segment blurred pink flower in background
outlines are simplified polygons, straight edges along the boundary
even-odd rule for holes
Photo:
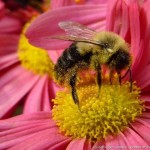
[[[30,0],[25,1],[23,0],[24,1],[10,0],[2,0],[5,5],[5,6],[10,13],[8,14],[12,16],[13,16],[24,23],[25,23],[30,20],[33,16],[37,16],[39,13],[39,12],[41,13],[45,11],[45,7],[44,9],[45,3],[47,4],[48,4],[48,1],[48,0],[45,2],[45,0],[32,1]],[[47,7],[48,6],[50,5],[47,5]]]
[[[13,8],[13,4],[16,6],[15,9],[9,9],[10,5],[1,1],[0,2],[0,118],[6,118],[12,116],[17,109],[15,108],[20,109],[19,105],[23,109],[23,113],[27,113],[32,112],[43,110],[47,111],[51,109],[50,99],[53,98],[55,93],[53,88],[50,88],[53,84],[47,74],[44,76],[36,75],[22,66],[20,61],[18,57],[19,42],[21,38],[20,36],[24,25],[27,21],[30,21],[30,19],[39,13],[34,9],[25,9],[26,7],[22,8],[18,7],[16,3],[11,3],[11,8]]]
[[[52,50],[59,49],[63,49],[68,45],[62,41],[58,43],[50,43],[50,41],[47,37],[51,35],[63,34],[57,27],[58,22],[66,20],[71,20],[79,22],[92,28],[99,31],[104,30],[108,30],[113,31],[117,33],[123,37],[130,45],[133,58],[132,70],[133,74],[133,81],[136,81],[141,90],[141,94],[140,99],[145,100],[145,110],[134,122],[129,124],[125,130],[114,136],[109,136],[104,139],[95,141],[95,142],[87,140],[86,138],[78,139],[73,139],[64,135],[65,134],[60,133],[58,128],[53,120],[52,121],[51,112],[46,112],[34,113],[26,115],[23,115],[9,119],[0,121],[0,131],[1,129],[0,137],[1,149],[5,149],[9,148],[14,149],[34,149],[38,150],[43,149],[74,149],[87,150],[96,149],[104,145],[103,149],[117,149],[123,145],[126,149],[130,149],[130,146],[136,146],[148,148],[150,141],[150,135],[147,134],[150,132],[150,112],[149,114],[150,106],[150,76],[149,72],[150,68],[150,50],[149,52],[150,45],[149,20],[150,22],[149,14],[150,12],[148,7],[150,3],[149,1],[144,1],[138,4],[138,1],[134,0],[130,1],[118,0],[109,1],[109,8],[105,4],[89,5],[81,6],[83,5],[63,7],[59,9],[55,9],[40,16],[35,20],[27,32],[27,35],[31,43],[32,43],[38,46],[46,48],[48,50],[51,57],[55,56],[55,62],[60,54]],[[106,13],[107,9],[107,16],[105,19]]]
[[[0,3],[0,55],[4,55],[6,53],[11,53],[15,47],[16,49],[17,47],[16,43],[18,42],[19,36],[18,36],[21,31],[22,27],[23,26],[22,21],[15,17],[11,16],[11,14],[7,9],[5,6],[5,5],[1,0]],[[6,47],[7,45],[7,49]]]

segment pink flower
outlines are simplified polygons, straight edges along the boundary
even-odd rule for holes
[[[1,2],[0,3],[0,58],[0,112],[0,118],[6,118],[11,116],[15,114],[16,108],[24,106],[21,111],[23,111],[23,113],[26,113],[38,111],[46,111],[50,110],[50,109],[52,105],[50,101],[50,99],[54,97],[55,91],[53,84],[50,77],[46,74],[43,76],[39,75],[35,75],[32,71],[25,69],[21,64],[20,58],[18,56],[18,49],[20,49],[21,49],[23,45],[24,39],[23,39],[21,44],[22,35],[20,39],[20,37],[21,31],[25,20],[20,20],[17,15],[16,11],[14,16],[14,11],[6,9],[7,5]],[[34,47],[29,47],[34,50]],[[28,45],[26,41],[26,46],[30,46]],[[19,48],[18,47],[19,44]]]
[[[114,0],[109,2],[109,6],[106,24],[106,29],[117,33],[126,39],[127,42],[131,44],[131,52],[133,55],[133,63],[132,67],[133,73],[133,80],[136,81],[141,90],[141,94],[140,99],[145,100],[144,113],[142,110],[142,106],[137,105],[138,103],[142,104],[141,100],[138,99],[138,88],[130,94],[127,89],[127,95],[125,95],[123,106],[117,103],[121,99],[123,95],[119,95],[119,91],[114,89],[113,93],[113,103],[109,104],[111,102],[110,97],[112,95],[107,95],[108,97],[103,96],[107,101],[106,105],[101,100],[97,103],[102,106],[94,115],[92,109],[96,109],[98,105],[94,102],[96,98],[83,109],[90,109],[90,111],[81,111],[80,113],[77,107],[71,104],[72,100],[68,94],[61,94],[59,93],[55,100],[55,106],[53,110],[53,120],[50,112],[33,113],[19,116],[5,120],[0,120],[0,143],[1,149],[34,149],[38,150],[45,149],[78,149],[82,150],[101,149],[123,149],[121,148],[130,149],[134,147],[141,149],[149,148],[150,140],[149,131],[150,133],[150,124],[149,103],[150,97],[149,92],[150,88],[149,77],[150,79],[149,70],[150,55],[149,52],[149,17],[149,1],[137,4],[137,1],[132,1]],[[54,25],[47,34],[46,31],[50,25],[46,25],[47,20],[55,24],[61,20],[71,19],[90,26],[96,29],[103,30],[104,26],[101,29],[101,23],[98,22],[99,17],[89,17],[88,21],[84,19],[85,17],[81,17],[84,13],[79,9],[83,6],[71,6],[76,9],[70,15],[62,16],[62,10],[65,11],[72,9],[70,7],[62,8],[59,10],[54,10],[50,13],[48,12],[37,19],[32,25],[27,34],[31,42],[42,47],[46,47],[48,49],[55,48],[55,45],[59,50],[66,46],[62,41],[59,45],[49,43],[45,46],[48,39],[43,38],[53,34],[58,29]],[[86,138],[73,138],[66,133],[67,136],[57,128],[62,124],[56,119],[62,119],[64,114],[69,116],[64,116],[64,123],[61,127],[61,131],[66,127],[67,127],[69,133],[72,129],[77,135],[82,129],[84,131],[93,125],[93,122],[89,122],[89,119],[96,118],[97,113],[102,110],[103,111],[105,107],[110,108],[106,117],[104,114],[100,113],[98,117],[102,116],[103,120],[100,120],[100,125],[95,127],[94,129],[99,131],[99,128],[104,125],[104,132],[101,134],[105,137],[100,139],[95,138],[90,139]],[[83,89],[79,90],[79,94],[87,99],[92,96],[95,92],[88,95],[84,94],[93,90],[89,84],[84,88],[90,88],[85,90]],[[84,15],[88,16],[90,10],[97,14],[96,10],[99,11],[103,8],[98,5],[97,9],[93,5],[94,11],[90,5],[90,8],[86,6],[87,11]],[[119,133],[115,134],[105,135],[108,131],[105,129],[110,129],[109,131],[119,130]],[[68,124],[71,122],[78,126],[78,121],[84,125],[79,127],[78,130],[74,130],[74,124]],[[118,114],[124,120],[115,123]],[[121,85],[122,92],[125,92],[127,85],[126,83],[125,85]],[[84,120],[80,120],[80,116],[86,117],[86,114],[90,116]],[[132,121],[127,125],[126,122],[131,117]],[[122,128],[122,123],[125,120],[125,128]],[[76,17],[78,9],[79,11],[80,17]],[[83,128],[87,122],[88,127]],[[123,130],[118,129],[119,124]],[[112,86],[109,85],[111,91],[113,90]],[[118,100],[114,102],[114,96]],[[135,100],[132,99],[135,93]],[[53,121],[54,118],[56,120],[57,124]],[[92,134],[89,130],[88,135]],[[61,103],[60,107],[56,106]],[[118,111],[118,106],[119,108],[122,111]],[[74,115],[70,114],[75,111]],[[110,119],[106,121],[104,118]],[[114,125],[115,129],[110,125]],[[136,116],[137,112],[140,115]],[[135,111],[133,114],[131,110]],[[104,91],[108,92],[108,89]],[[130,107],[126,107],[130,104]],[[123,111],[123,114],[119,114]],[[42,24],[45,26],[40,26]],[[131,115],[126,115],[131,113]]]
[[[94,143],[94,144],[85,138],[79,139],[73,139],[69,137],[67,137],[62,134],[60,134],[58,128],[55,123],[52,119],[51,114],[50,112],[39,112],[41,113],[36,113],[23,115],[0,121],[0,149],[10,149],[14,150],[19,149],[25,149],[23,150],[29,149],[34,150],[49,149],[54,150],[52,149],[71,150],[76,149],[83,150],[106,149],[110,149],[110,146],[112,150],[118,149],[122,150],[121,146],[125,149],[130,149],[131,146],[136,146],[140,149],[148,149],[149,147],[150,139],[150,135],[148,134],[150,131],[150,125],[148,120],[150,119],[150,114],[148,113],[144,113],[129,127],[123,132],[115,136],[109,137],[108,136],[105,140],[101,140]]]

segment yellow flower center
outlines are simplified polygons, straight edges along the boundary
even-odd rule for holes
[[[49,74],[47,75],[52,76],[53,72],[54,65],[51,60],[49,56],[47,51],[43,49],[36,47],[30,44],[24,34],[26,30],[29,25],[30,24],[27,24],[24,29],[22,34],[21,35],[18,48],[18,55],[19,59],[21,62],[22,66],[36,74],[42,75]]]
[[[77,105],[74,104],[71,93],[67,91],[58,92],[56,97],[54,100],[53,117],[59,127],[61,132],[68,136],[75,138],[81,138],[85,137],[94,140],[105,138],[106,136],[111,135],[117,134],[123,130],[141,114],[144,109],[144,102],[139,99],[139,95],[140,91],[138,87],[133,82],[133,91],[129,93],[130,89],[130,83],[128,82],[124,83],[120,85],[116,82],[110,85],[108,79],[104,79],[102,84],[100,92],[98,98],[98,88],[94,81],[83,82],[77,86],[77,92],[80,102],[80,111]]]

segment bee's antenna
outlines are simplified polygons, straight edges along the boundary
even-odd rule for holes
[[[132,92],[132,72],[130,67],[129,65],[129,69],[130,79],[130,92]]]
[[[130,77],[130,92],[132,92],[132,75],[131,66],[129,66],[128,70],[126,72],[121,78],[121,79],[125,78],[128,73],[129,73]]]

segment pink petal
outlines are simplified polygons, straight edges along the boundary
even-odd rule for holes
[[[19,36],[14,34],[11,34],[11,37],[10,34],[1,34],[0,37],[0,55],[9,54],[13,52],[16,52],[18,45]]]
[[[3,33],[19,33],[21,31],[22,27],[22,26],[21,22],[17,19],[13,17],[8,16],[4,16],[6,17],[1,18],[0,28],[0,32]]]
[[[54,97],[54,95],[53,90],[49,90],[48,87],[48,78],[47,76],[43,76],[34,86],[31,91],[28,95],[24,105],[24,113],[31,113],[39,111],[50,111],[50,110],[52,107],[50,103],[50,99],[51,100],[52,97],[53,99]],[[51,95],[51,97],[49,97],[49,92]]]
[[[115,18],[117,17],[116,14],[121,15],[121,14],[120,10],[117,10],[116,7],[118,5],[117,1],[118,2],[117,0],[111,0],[113,1],[109,1],[108,6],[108,10],[106,24],[106,29],[110,31],[114,31],[114,25],[117,19]],[[122,1],[119,1],[119,5],[120,3]]]
[[[147,68],[147,64],[149,63],[150,59],[150,54],[149,50],[150,46],[149,44],[147,46],[147,43],[149,43],[148,41],[144,39],[144,41],[142,38],[140,45],[138,54],[133,67],[135,69],[131,71],[133,72],[133,78],[134,80],[138,80],[138,79],[137,75]],[[147,30],[146,32],[148,32]]]
[[[44,88],[44,93],[43,93],[45,98],[43,100],[42,110],[47,111],[51,109],[52,109],[53,105],[52,99],[54,99],[56,95],[55,84],[52,80],[51,78],[50,80],[48,76],[47,81]]]
[[[137,72],[139,73],[136,75],[137,76],[133,78],[137,81],[138,86],[141,88],[142,92],[146,92],[145,89],[145,88],[150,87],[150,70],[149,72],[150,68],[150,64],[146,66],[146,68],[145,66],[141,72]]]
[[[138,57],[137,56],[139,53],[140,45],[139,47],[140,43],[140,27],[139,12],[139,8],[137,2],[133,3],[131,6],[130,4],[129,11],[130,24],[131,40],[131,52],[132,52],[134,57],[133,62],[133,63],[137,61],[138,61]],[[133,73],[136,68],[136,66],[134,66],[133,69]],[[134,64],[136,65],[136,63]]]
[[[20,67],[16,67],[4,74],[4,76],[1,76],[0,87],[0,117],[4,117],[10,109],[16,105],[32,88],[35,83],[39,80],[39,77],[37,76],[33,76],[33,74],[29,72],[24,70],[24,69]],[[29,81],[31,82],[28,82]]]
[[[134,2],[139,2],[137,3],[142,4],[144,1],[137,0],[139,1],[135,0],[124,0],[127,5],[129,5],[133,3]]]
[[[16,53],[13,53],[8,55],[2,56],[0,58],[0,70],[6,69],[7,68],[18,63],[19,63],[18,57]]]
[[[144,140],[138,132],[138,130],[135,130],[135,131],[129,128],[124,132],[124,134],[127,139],[128,145],[131,146],[137,146],[141,147],[144,146],[148,146],[148,144],[145,139]],[[141,131],[144,132],[144,131],[145,130]]]
[[[105,143],[106,141],[106,145],[104,146],[106,149],[106,150],[110,149],[114,149],[115,150],[115,149],[122,150],[124,148],[128,150],[129,149],[128,146],[129,146],[127,142],[128,142],[127,139],[127,137],[126,137],[121,133],[115,136],[111,136],[107,138],[106,139]]]
[[[59,58],[62,53],[64,50],[59,50],[57,51],[48,51],[49,56],[54,63],[56,63],[58,58]]]
[[[150,50],[149,52],[150,46],[150,40],[149,42],[150,35],[149,26],[148,22],[150,22],[149,16],[148,16],[150,12],[148,8],[145,8],[145,6],[150,5],[150,1],[146,3],[145,3],[141,9],[141,15],[140,13],[141,23],[141,39],[140,48],[139,48],[137,57],[135,61],[134,68],[133,79],[138,81],[139,86],[141,86],[142,90],[145,91],[146,91],[145,89],[149,90],[150,85],[149,82],[144,82],[147,81],[148,81],[149,75],[148,71],[149,69],[149,65],[148,65],[150,61]]]
[[[53,130],[48,129],[43,131],[37,132],[34,134],[30,136],[23,139],[19,139],[20,141],[20,142],[18,141],[16,145],[11,147],[10,150],[22,149],[26,150],[24,149],[34,149],[38,150],[51,148],[50,149],[52,150],[54,146],[55,148],[57,145],[57,144],[61,147],[57,148],[60,149],[66,145],[71,141],[57,132],[59,131],[57,129],[54,133]],[[60,145],[60,143],[63,143],[63,145]],[[4,142],[4,145],[6,148],[5,144]],[[22,141],[24,142],[21,142]],[[2,146],[3,148],[3,145]]]
[[[149,125],[150,123],[150,113],[149,112],[145,112],[141,115],[140,115],[139,119],[144,121],[148,123]]]
[[[70,141],[70,139],[60,134],[59,135],[58,129],[55,124],[51,119],[50,111],[49,113],[43,112],[39,113],[38,113],[27,115],[23,115],[9,119],[0,121],[0,129],[2,132],[0,133],[0,137],[1,149],[8,149],[8,148],[16,150],[17,149],[34,149],[38,150],[52,148],[52,147],[56,147],[58,144],[59,148],[61,148],[67,145]],[[2,130],[5,126],[6,124],[7,128],[4,129],[6,130]]]
[[[116,12],[114,12],[115,14],[115,21],[113,27],[113,32],[118,33],[119,35],[121,26],[120,24],[124,24],[122,22],[122,8],[121,7],[122,1],[119,1],[117,2],[115,8],[116,6],[115,10],[116,8]],[[126,13],[127,13],[127,12],[126,11]],[[117,14],[117,15],[116,16],[116,14]]]
[[[72,5],[76,5],[77,3],[73,0],[51,0],[51,9],[55,9],[65,6]]]
[[[16,64],[12,66],[9,66],[2,71],[0,75],[1,75],[0,80],[0,88],[2,88],[7,84],[10,82],[14,81],[12,80],[14,79],[20,75],[20,73],[24,73],[25,72],[25,68],[24,70],[20,65]],[[10,75],[11,73],[11,77]]]
[[[86,5],[84,6],[75,6],[65,7],[58,9],[53,10],[46,13],[45,13],[37,18],[31,25],[26,33],[29,40],[32,44],[43,48],[56,50],[57,49],[62,49],[66,48],[67,45],[68,47],[68,42],[52,40],[53,39],[47,38],[50,36],[63,34],[64,32],[58,27],[58,23],[61,21],[68,20],[72,20],[80,23],[90,27],[97,23],[96,29],[102,30],[104,28],[103,24],[104,26],[106,11],[106,5]]]
[[[6,12],[5,13],[6,9],[5,11],[5,6],[3,2],[1,0],[0,3],[0,17],[3,17],[4,16]]]
[[[140,36],[141,40],[139,44],[137,42],[137,45],[139,45],[139,49],[136,50],[137,52],[138,53],[136,58],[134,58],[135,60],[134,68],[135,74],[135,76],[144,69],[149,62],[150,60],[150,53],[149,48],[150,50],[150,46],[149,42],[150,44],[149,37],[150,39],[149,23],[150,21],[149,16],[150,12],[149,8],[146,7],[150,5],[150,1],[146,1],[148,2],[145,2],[142,6],[140,10],[140,17],[139,15],[140,23]],[[136,25],[135,26],[136,28]]]
[[[47,121],[46,120],[50,121],[48,120],[52,117],[50,112],[36,112],[38,113],[33,113],[29,115],[29,114],[20,115],[18,116],[3,120],[0,120],[0,131],[9,130],[14,128],[23,127],[21,126],[26,126],[30,125],[30,121],[31,122],[34,124],[40,123],[43,120]],[[52,122],[51,123],[52,125]]]
[[[51,82],[50,85],[49,89],[53,91],[54,95],[59,91],[64,89],[63,88],[63,87],[60,86],[55,83],[56,82],[50,81]]]
[[[142,146],[148,146],[148,143],[142,138],[133,130],[129,128],[127,128],[124,132],[119,134],[116,136],[111,136],[107,138],[106,139],[106,148],[107,150],[110,149],[120,149],[118,150],[126,149],[130,149],[133,147],[131,146],[136,146],[140,148],[141,147],[142,149]]]
[[[93,145],[92,150],[94,150],[98,148],[101,148],[105,150],[106,149],[106,145],[104,144],[106,144],[104,139],[102,139],[98,141]]]
[[[140,99],[145,101],[144,105],[146,106],[144,107],[150,110],[150,94],[146,93],[145,95],[144,93],[142,94],[141,95]]]
[[[121,9],[122,7],[122,15],[121,22],[122,22],[120,31],[120,35],[126,39],[127,37],[127,36],[129,29],[129,11],[127,6],[124,2],[123,0],[122,4]]]
[[[127,6],[123,0],[118,1],[116,0],[111,0],[113,1],[109,1],[108,5],[108,9],[106,25],[106,30],[112,31],[118,34],[124,38],[125,40],[126,38],[126,37],[129,31],[129,11]]]
[[[150,144],[150,133],[149,135],[150,131],[150,122],[145,121],[142,119],[137,119],[137,121],[136,122],[132,124],[132,128],[138,133],[138,137],[136,134],[135,138],[136,140],[141,141],[141,145],[143,146],[148,145],[149,142]],[[136,145],[140,145],[140,143],[138,144],[134,144]],[[142,144],[143,142],[143,145]]]
[[[142,3],[142,7],[143,11],[147,14],[147,20],[149,24],[150,22],[150,17],[149,19],[150,11],[149,7],[150,1],[146,0],[148,1],[143,1]],[[144,29],[144,24],[143,27]],[[141,19],[142,19],[142,18],[141,17]]]
[[[75,139],[70,142],[66,149],[67,150],[90,150],[91,148],[91,147],[87,142],[85,138],[81,139]]]

